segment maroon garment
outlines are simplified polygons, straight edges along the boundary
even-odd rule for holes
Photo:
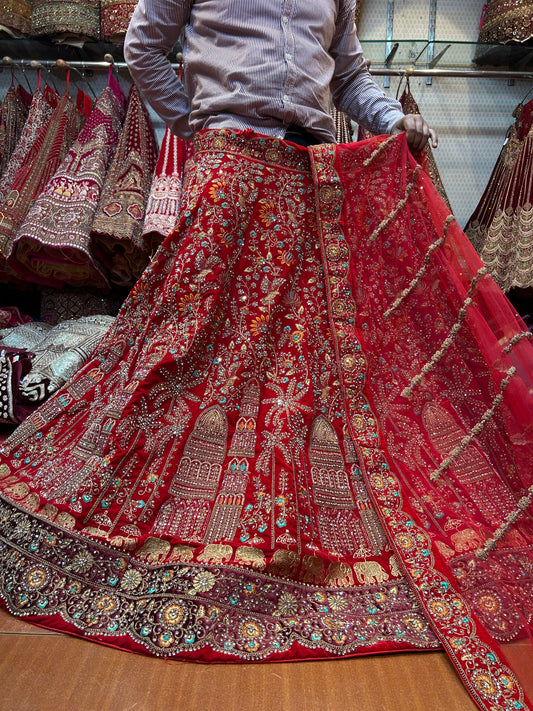
[[[127,111],[116,151],[107,174],[91,231],[91,246],[95,254],[108,271],[110,283],[120,287],[133,286],[148,263],[149,252],[141,236],[148,198],[158,154],[158,149],[150,117],[135,85],[130,90]]]
[[[83,129],[55,173],[34,203],[13,241],[13,250],[8,260],[9,264],[21,275],[37,283],[55,287],[76,286],[108,288],[108,279],[104,269],[92,252],[89,235],[110,160],[117,145],[124,109],[124,95],[116,79],[110,74],[109,83],[100,96]]]

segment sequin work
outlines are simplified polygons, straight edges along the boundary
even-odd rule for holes
[[[522,687],[500,653],[498,641],[518,640],[531,605],[531,517],[523,490],[532,485],[529,463],[533,406],[527,372],[533,356],[530,343],[518,339],[520,325],[427,177],[410,158],[404,136],[371,139],[355,145],[304,148],[249,132],[208,131],[198,134],[184,186],[179,222],[133,289],[113,325],[82,370],[21,425],[5,445],[0,464],[1,594],[12,612],[32,617],[132,650],[163,656],[218,660],[294,659],[444,646],[481,709],[510,711],[526,704]],[[507,338],[491,329],[493,303]],[[502,604],[506,616],[490,613]],[[485,556],[476,554],[490,540]]]

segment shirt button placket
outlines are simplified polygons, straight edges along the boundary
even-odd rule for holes
[[[284,105],[284,110],[287,121],[290,122],[289,116],[292,112],[287,106],[291,101],[291,96],[290,89],[292,84],[291,76],[294,70],[290,30],[290,18],[293,7],[294,0],[285,0],[282,5],[281,24],[284,37],[284,57],[286,64],[286,73],[284,85],[284,90],[282,98]]]

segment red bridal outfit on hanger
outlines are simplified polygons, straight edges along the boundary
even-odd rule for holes
[[[303,147],[246,131],[199,131],[186,174],[179,220],[127,298],[115,322],[84,366],[6,440],[0,457],[0,593],[8,609],[34,623],[124,649],[163,657],[225,662],[324,658],[444,647],[480,709],[531,709],[533,558],[533,466],[533,352],[529,333],[488,273],[428,177],[408,152],[405,136],[371,138],[356,144]]]
[[[90,233],[108,167],[117,144],[124,115],[124,94],[110,70],[109,81],[93,109],[82,130],[59,166],[32,205],[13,240],[12,250],[8,258],[8,265],[20,275],[32,282],[58,288],[67,285],[108,289],[108,279],[103,267],[93,254],[90,243]]]
[[[8,90],[0,107],[0,174],[5,170],[22,132],[28,113],[28,109],[25,97],[28,93],[20,86],[16,87],[13,82]]]
[[[75,105],[70,95],[67,83],[67,89],[59,101],[47,123],[43,127],[26,155],[26,159],[17,171],[10,186],[6,191],[6,197],[0,205],[0,281],[18,281],[19,277],[13,269],[7,265],[7,259],[11,253],[14,239],[34,201],[38,197],[48,181],[54,174],[81,129],[90,109],[90,98],[78,89]]]
[[[117,147],[107,173],[90,233],[91,246],[94,253],[106,269],[111,284],[120,287],[131,287],[141,275],[149,260],[149,252],[141,236],[145,218],[146,208],[158,155],[158,149],[150,117],[136,87],[132,85],[129,94],[127,110]]]
[[[164,135],[158,157],[151,185],[142,232],[142,240],[152,254],[159,245],[174,229],[178,216],[187,161],[193,154],[192,142],[184,140],[171,133],[167,127]]]
[[[39,134],[51,117],[59,101],[59,97],[56,92],[47,85],[41,90],[41,75],[39,71],[38,86],[33,95],[28,114],[18,141],[8,162],[0,176],[0,204],[3,202],[15,178],[17,172],[24,162]]]

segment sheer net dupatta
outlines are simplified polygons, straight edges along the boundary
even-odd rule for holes
[[[533,352],[529,333],[485,268],[428,177],[408,152],[404,136],[374,138],[349,146],[311,148],[318,189],[318,212],[326,274],[331,296],[331,326],[335,336],[346,401],[347,422],[364,466],[367,486],[399,560],[423,609],[480,709],[531,709],[533,653],[531,629],[533,594],[533,464]],[[374,438],[368,438],[368,426],[375,426]]]

